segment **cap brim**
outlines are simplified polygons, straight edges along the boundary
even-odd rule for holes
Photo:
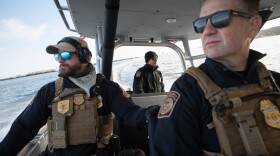
[[[51,45],[47,46],[46,51],[48,51],[46,52],[50,54],[54,54],[58,53],[59,50],[64,51],[74,52],[77,51],[75,47],[70,44],[65,42],[62,42],[57,45]]]

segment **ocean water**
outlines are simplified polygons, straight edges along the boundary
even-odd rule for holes
[[[0,81],[0,140],[2,140],[10,128],[10,127],[12,123],[15,119],[24,109],[30,102],[40,88],[41,87],[45,84],[53,80],[57,77],[57,72],[51,72],[53,73],[49,73],[31,76],[14,79],[2,81]]]
[[[12,123],[16,118],[24,109],[30,102],[40,88],[41,87],[49,82],[54,81],[57,77],[58,72],[53,72],[44,74],[31,76],[8,80],[0,81],[0,142],[2,140],[9,130]],[[113,80],[119,83],[121,87],[125,89],[132,88],[133,81],[133,77],[135,73],[138,68],[144,65],[144,61],[143,57],[135,57],[131,59],[126,59],[122,60],[114,61],[113,66]],[[274,70],[280,72],[280,66],[279,62],[280,56],[280,36],[273,36],[254,40],[252,44],[251,48],[268,54],[265,58],[261,60],[269,69]],[[158,51],[159,59],[158,63],[159,69],[163,75],[163,81],[165,84],[165,90],[168,91],[173,83],[183,72],[182,66],[177,55],[173,52],[163,51]],[[199,46],[191,49],[193,55],[202,53],[202,48]],[[205,60],[201,59],[194,62],[195,66],[197,66]],[[191,65],[187,60],[186,62],[187,68]]]

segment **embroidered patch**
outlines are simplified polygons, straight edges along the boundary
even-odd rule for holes
[[[83,94],[75,94],[74,97],[74,104],[79,105],[83,104],[85,100],[84,99]]]
[[[60,114],[64,114],[70,110],[69,102],[71,101],[68,100],[61,100],[63,101],[59,101],[57,105],[57,110]]]
[[[170,91],[167,95],[167,96],[164,102],[161,106],[158,114],[158,118],[163,118],[170,117],[170,115],[171,115],[174,108],[180,96],[180,94],[179,93],[174,91]]]
[[[141,75],[141,71],[137,71],[137,74],[136,72],[135,77],[140,77]]]

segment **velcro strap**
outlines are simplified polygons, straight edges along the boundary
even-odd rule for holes
[[[267,89],[272,90],[273,88],[271,82],[269,81],[269,77],[272,77],[272,75],[270,71],[268,71],[266,67],[260,62],[257,65],[257,69],[260,81],[261,86],[265,89]]]
[[[213,105],[217,104],[222,98],[222,97],[226,95],[222,89],[218,86],[202,71],[198,68],[194,67],[191,67],[185,72],[190,75],[196,79],[200,87],[203,91],[205,95],[205,98],[209,100],[209,102]]]
[[[53,147],[56,148],[66,148],[67,143],[66,142],[66,131],[53,131]]]

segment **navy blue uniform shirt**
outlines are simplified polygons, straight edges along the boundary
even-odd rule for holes
[[[158,67],[157,65],[156,68],[154,68],[149,64],[145,64],[145,65],[137,70],[134,76],[133,85],[133,91],[135,94],[148,93],[152,93],[163,92],[165,91],[164,86],[162,73],[158,70],[157,71]]]
[[[212,109],[211,104],[205,99],[203,91],[200,88],[196,80],[188,74],[185,74],[175,81],[168,96],[174,99],[171,112],[169,114],[161,115],[159,111],[157,123],[155,127],[154,134],[152,137],[153,143],[152,142],[154,156],[198,156],[202,155],[202,149],[213,152],[220,152],[219,144],[215,130],[216,128],[208,129],[207,124],[212,123],[212,114],[211,116]],[[231,71],[221,64],[211,59],[206,59],[205,62],[198,67],[207,74],[212,80],[215,83],[222,88],[226,88],[235,86],[239,86],[250,83],[255,83],[259,82],[258,75],[255,66],[257,61],[265,55],[252,50],[251,49],[248,64],[248,70],[244,73],[239,73]],[[271,72],[279,85],[280,79],[279,73]]]

